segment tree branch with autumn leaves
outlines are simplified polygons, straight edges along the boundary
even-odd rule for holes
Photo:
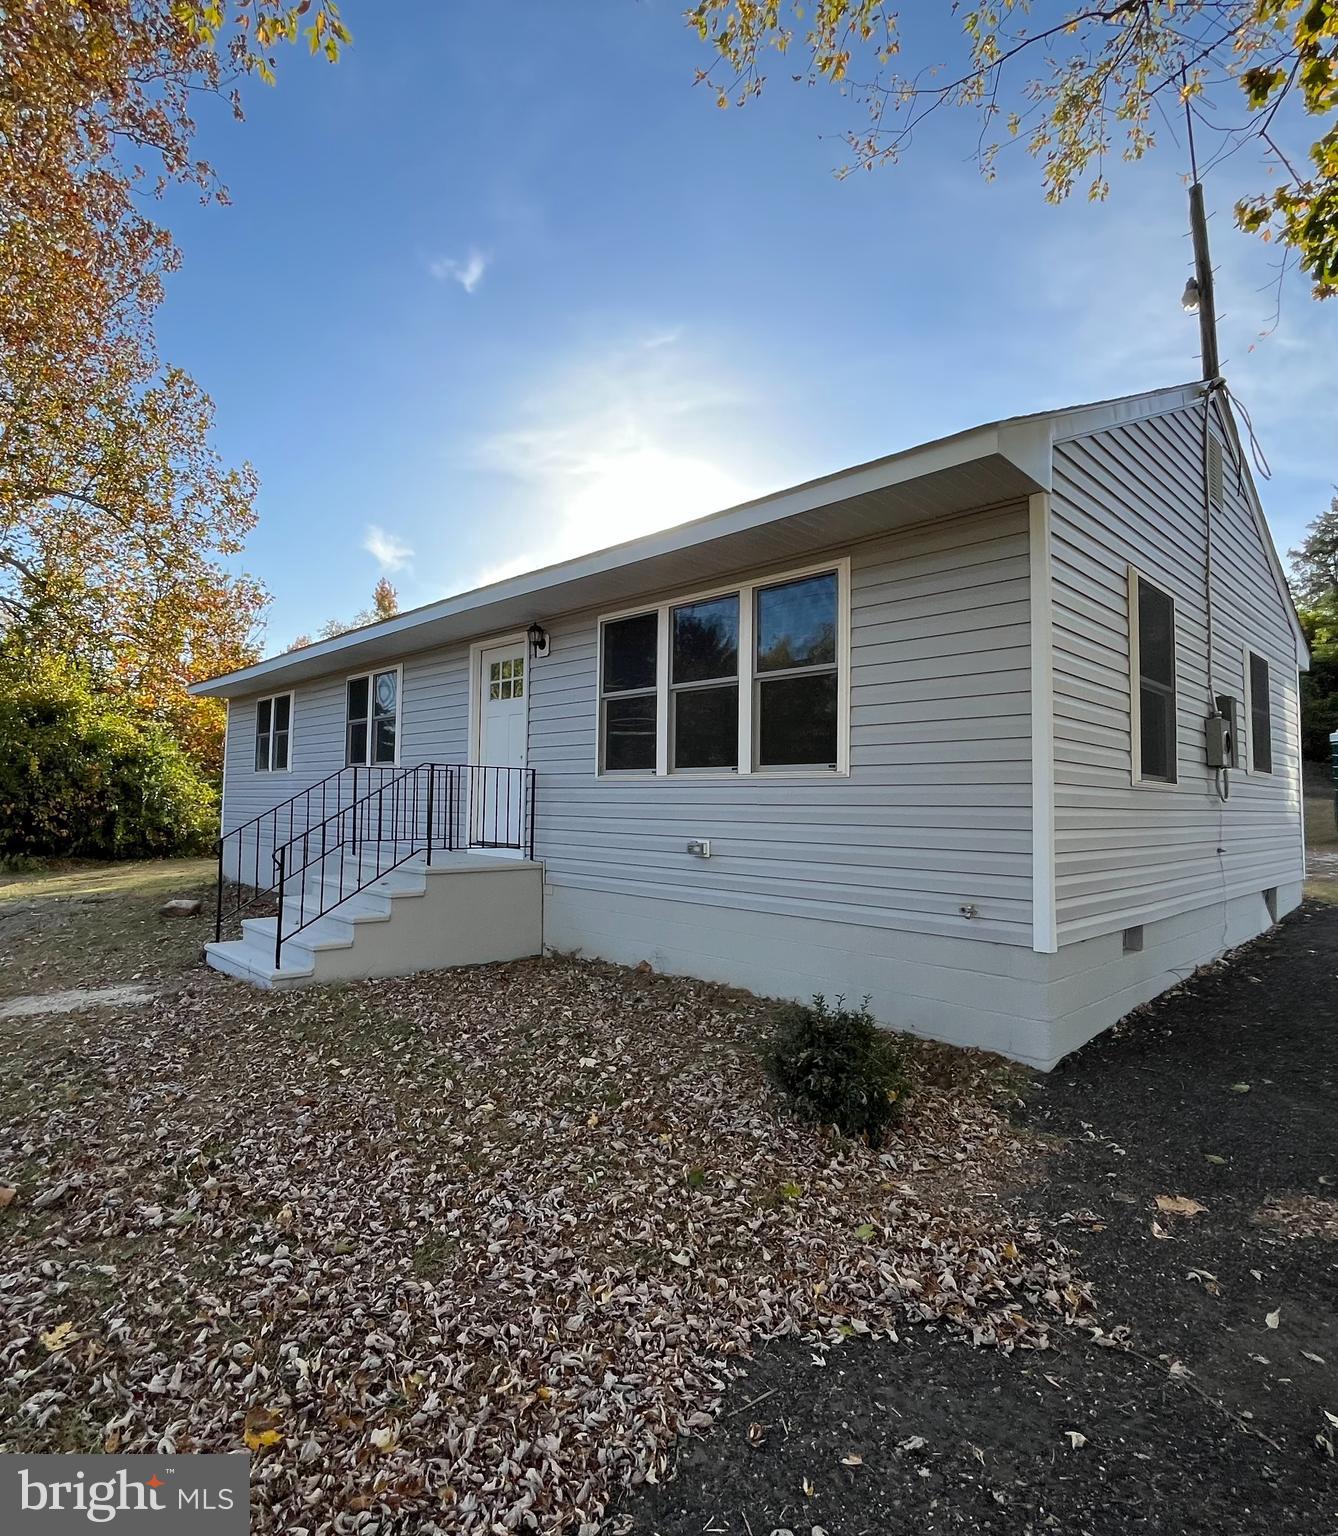
[[[864,122],[844,132],[850,159],[838,171],[870,170],[902,157],[924,120],[944,107],[966,108],[981,118],[980,166],[991,177],[1003,145],[1018,141],[1041,162],[1046,197],[1059,202],[1081,187],[1095,200],[1108,195],[1108,159],[1141,160],[1157,143],[1153,114],[1162,98],[1195,114],[1201,135],[1214,144],[1208,165],[1253,143],[1267,162],[1269,186],[1237,202],[1238,226],[1282,245],[1311,277],[1317,298],[1338,293],[1338,8],[1334,0],[1134,0],[1073,6],[1034,0],[992,0],[966,7],[942,4],[959,37],[956,57],[904,57],[899,11],[880,0],[699,0],[686,18],[715,54],[715,63],[697,72],[722,107],[744,104],[762,92],[772,62],[800,81],[831,84],[862,110]],[[1304,158],[1283,152],[1274,124],[1284,109],[1320,127]],[[1205,107],[1242,103],[1245,119],[1227,126]]]
[[[206,201],[227,199],[213,168],[193,155],[192,100],[201,92],[228,95],[239,117],[245,77],[273,81],[278,48],[299,41],[333,61],[349,38],[336,5],[237,0],[225,7],[188,0],[32,0],[0,9],[0,630],[6,643],[73,656],[105,690],[173,725],[197,758],[217,768],[222,709],[186,695],[189,682],[252,660],[267,596],[261,584],[231,568],[255,522],[256,477],[249,465],[227,468],[210,445],[213,403],[188,375],[158,358],[152,320],[180,255],[167,228],[153,216],[154,202],[170,185],[193,187]]]

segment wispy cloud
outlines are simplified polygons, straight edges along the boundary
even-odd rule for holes
[[[680,325],[649,333],[642,339],[642,346],[648,350],[654,350],[662,347],[674,345],[682,339],[685,329]]]
[[[363,541],[363,548],[374,557],[383,572],[394,573],[406,568],[414,555],[413,549],[404,541],[375,524],[371,524],[367,528]]]
[[[476,247],[471,247],[463,259],[443,257],[432,260],[429,264],[430,274],[439,281],[455,281],[469,294],[473,294],[479,285],[490,263],[490,256]]]

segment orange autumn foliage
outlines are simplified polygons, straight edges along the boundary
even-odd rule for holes
[[[267,594],[233,566],[255,521],[256,478],[249,465],[226,467],[210,445],[213,403],[186,373],[159,362],[151,321],[179,255],[167,229],[153,219],[154,198],[172,184],[193,186],[204,199],[226,199],[210,165],[192,157],[192,97],[230,91],[248,71],[272,79],[274,44],[296,40],[304,23],[310,48],[334,58],[348,38],[335,6],[238,0],[226,10],[191,0],[32,0],[0,9],[0,632],[37,650],[71,656],[109,693],[167,724],[201,765],[216,769],[222,720],[220,707],[185,695],[188,683],[250,659]]]

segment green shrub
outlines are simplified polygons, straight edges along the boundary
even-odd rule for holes
[[[859,1009],[847,1009],[840,995],[830,1007],[823,996],[815,996],[812,1005],[787,1004],[777,1011],[773,1031],[763,1050],[763,1062],[772,1080],[795,1101],[800,1112],[814,1121],[835,1125],[847,1135],[862,1137],[875,1147],[898,1116],[906,1081],[901,1046],[895,1037],[880,1029],[870,1015],[867,997]]]
[[[96,692],[85,675],[64,658],[29,654],[11,648],[0,654],[0,853],[8,857],[68,856],[112,859],[174,855],[207,850],[217,835],[218,799],[162,725],[126,711],[125,706]]]

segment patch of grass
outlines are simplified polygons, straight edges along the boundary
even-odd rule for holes
[[[1338,879],[1330,879],[1312,878],[1305,883],[1304,894],[1307,899],[1318,901],[1338,906]]]
[[[1306,839],[1308,847],[1325,848],[1338,846],[1338,819],[1335,815],[1335,794],[1338,790],[1332,779],[1332,771],[1328,764],[1312,763],[1304,764],[1304,807]]]
[[[203,880],[212,880],[216,872],[216,862],[208,857],[158,860],[109,862],[64,860],[48,862],[25,872],[10,872],[0,875],[0,911],[9,901],[48,897],[84,897],[97,894],[156,897],[165,901],[184,885],[198,886]]]
[[[0,876],[0,999],[87,986],[107,986],[139,979],[176,977],[199,966],[203,944],[213,937],[211,914],[215,865],[209,858],[112,863],[59,864],[29,873]],[[175,896],[201,898],[203,911],[199,917],[163,919],[157,913],[163,902]]]
[[[1335,802],[1333,794],[1318,794],[1309,791],[1305,798],[1306,845],[1313,848],[1332,848],[1338,845],[1338,821],[1335,817]]]
[[[412,1260],[412,1274],[421,1279],[430,1279],[439,1276],[447,1270],[453,1262],[459,1250],[459,1244],[454,1238],[445,1233],[437,1231],[429,1234],[415,1248]]]

